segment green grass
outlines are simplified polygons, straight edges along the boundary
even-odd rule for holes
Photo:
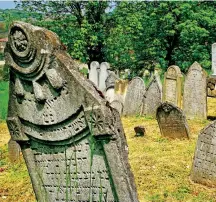
[[[9,95],[8,90],[8,82],[2,81],[0,81],[0,120],[5,120],[7,116],[8,100]]]

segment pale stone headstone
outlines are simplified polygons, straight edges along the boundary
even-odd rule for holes
[[[213,43],[212,46],[212,75],[215,76],[216,76],[216,43]]]
[[[105,97],[110,103],[115,99],[115,94],[114,87],[110,86],[112,87],[110,87],[106,90]]]
[[[11,138],[8,143],[8,149],[9,159],[11,163],[15,163],[20,161],[20,156],[21,150],[19,145],[15,140],[14,142]]]
[[[157,110],[157,119],[158,123],[162,136],[175,139],[176,138],[189,138],[189,131],[188,126],[185,115],[181,109],[171,103],[165,102],[160,105]]]
[[[105,82],[109,74],[109,71],[107,71],[111,68],[110,67],[109,63],[105,62],[102,62],[100,65],[99,80],[99,89],[103,92],[105,92],[106,88],[106,84]]]
[[[106,87],[107,90],[108,88],[113,87],[114,88],[115,87],[115,83],[118,79],[119,81],[119,79],[116,74],[112,71],[108,71],[109,74],[105,81]]]
[[[172,103],[177,106],[181,108],[181,102],[182,84],[182,76],[180,68],[177,66],[173,65],[168,68],[166,73],[164,75],[163,95],[163,102],[167,101],[168,102]]]
[[[123,106],[122,102],[121,102],[118,100],[113,100],[110,104],[110,106],[116,109],[119,113],[121,115],[123,110]]]
[[[91,80],[98,88],[98,79],[99,77],[97,68],[98,70],[99,66],[99,63],[97,61],[93,61],[92,63],[91,61],[89,75],[89,80]]]
[[[89,80],[83,77],[74,67],[74,63],[70,56],[61,48],[61,42],[56,34],[43,28],[33,26],[29,24],[21,22],[14,22],[9,31],[9,41],[5,50],[6,63],[10,68],[10,87],[9,106],[7,122],[11,137],[15,141],[19,142],[30,175],[37,201],[52,202],[56,201],[60,202],[71,201],[104,201],[138,202],[137,194],[133,176],[128,161],[128,149],[119,114],[116,110],[107,105],[107,102],[94,87]]]
[[[156,113],[157,109],[162,102],[162,87],[160,79],[158,76],[153,76],[153,77],[145,91],[143,98],[143,103],[141,113],[141,115],[152,117],[156,117]]]
[[[139,77],[134,77],[130,82],[128,86],[127,91],[125,98],[124,105],[123,115],[135,115],[140,114],[143,98],[143,97],[145,90],[145,85],[143,80]]]
[[[204,129],[199,134],[195,151],[195,155],[194,155],[192,168],[190,177],[194,182],[210,186],[216,187],[216,165],[215,161],[216,155],[216,121],[215,121],[209,125]]]
[[[195,62],[194,62],[192,66],[189,69],[187,74],[185,78],[184,88],[183,105],[183,109],[187,118],[191,119],[195,118],[200,119],[206,119],[207,117],[207,99],[206,78],[206,74],[203,70],[199,63]]]

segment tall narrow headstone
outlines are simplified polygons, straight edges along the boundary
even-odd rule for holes
[[[153,76],[152,80],[151,81],[146,89],[146,90],[143,97],[143,103],[141,113],[141,115],[153,117],[156,117],[156,113],[157,109],[162,102],[162,86],[160,80],[161,79],[157,76]]]
[[[99,89],[103,92],[105,92],[106,88],[106,84],[105,82],[109,74],[109,71],[107,71],[111,68],[110,67],[109,63],[105,62],[102,62],[100,65],[99,80]]]
[[[203,70],[199,63],[195,62],[194,62],[192,66],[189,69],[185,79],[184,88],[183,105],[183,109],[185,113],[187,118],[191,119],[195,118],[200,119],[206,119],[207,117],[207,99],[206,78],[206,74]]]
[[[165,102],[160,105],[157,110],[157,119],[158,123],[162,136],[174,139],[177,138],[189,138],[189,131],[188,126],[185,115],[181,109],[171,103]]]
[[[216,43],[213,43],[212,46],[212,76],[215,76],[216,78]]]
[[[89,80],[91,80],[98,88],[98,78],[99,78],[98,74],[98,70],[97,70],[99,67],[99,63],[97,61],[93,61],[92,63],[91,61],[89,75]]]
[[[203,130],[200,133],[198,137],[197,146],[196,144],[195,154],[193,159],[193,163],[190,177],[194,182],[206,185],[213,187],[216,187],[216,121],[215,121],[209,125]]]
[[[19,142],[30,175],[37,201],[52,202],[56,201],[60,202],[67,201],[93,201],[97,202],[104,201],[138,202],[137,194],[133,176],[128,161],[127,145],[122,126],[119,114],[116,110],[107,105],[107,101],[103,97],[94,87],[89,80],[84,78],[74,67],[74,62],[66,52],[62,51],[61,42],[56,34],[45,29],[21,22],[14,22],[11,26],[9,32],[9,40],[5,52],[6,63],[10,68],[10,89],[9,106],[7,122],[11,137],[15,141]]]
[[[163,102],[167,101],[168,102],[172,103],[177,106],[181,108],[181,104],[182,82],[182,76],[180,68],[178,66],[172,65],[167,70],[167,71],[164,76],[163,94]]]
[[[143,80],[139,77],[134,77],[130,82],[128,86],[126,95],[124,103],[124,106],[123,115],[136,115],[140,114],[143,98],[143,97],[145,90],[145,85]]]

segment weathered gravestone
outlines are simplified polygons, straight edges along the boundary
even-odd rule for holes
[[[105,97],[109,102],[110,104],[115,98],[115,94],[114,87],[110,87],[108,88],[107,88],[105,93]]]
[[[15,140],[14,142],[11,138],[8,143],[8,149],[9,159],[11,163],[15,163],[20,161],[20,156],[21,150],[19,145]]]
[[[157,110],[157,119],[158,123],[162,136],[168,137],[171,138],[189,138],[189,131],[187,122],[184,114],[182,110],[176,106],[171,103],[165,102],[160,105]]]
[[[187,118],[191,119],[195,118],[202,119],[206,119],[207,117],[207,98],[206,79],[206,75],[199,63],[195,62],[194,62],[192,66],[189,69],[185,79],[184,89],[183,104],[183,109],[185,113]]]
[[[105,82],[109,74],[109,71],[107,71],[111,68],[110,67],[109,63],[105,62],[102,62],[100,65],[99,80],[99,89],[103,92],[105,92],[106,88],[106,84]]]
[[[157,76],[153,76],[152,80],[151,81],[146,89],[145,94],[144,92],[143,103],[141,113],[141,115],[147,116],[156,117],[156,113],[157,109],[162,102],[162,88],[160,80],[161,79]]]
[[[98,74],[98,70],[97,70],[99,67],[99,63],[97,61],[93,61],[92,63],[91,61],[89,75],[89,80],[91,80],[98,88],[98,79],[99,75]]]
[[[62,50],[58,36],[54,33],[45,29],[21,22],[14,22],[9,31],[9,40],[5,52],[6,63],[10,68],[10,90],[9,107],[7,123],[12,139],[19,143],[26,162],[36,196],[37,200],[41,202],[68,201],[98,201],[138,202],[137,195],[133,177],[128,162],[128,158],[127,145],[120,119],[119,114],[116,110],[106,105],[107,101],[101,97],[101,96],[89,81],[80,75],[73,67],[74,62],[66,52]]]
[[[143,80],[139,77],[134,77],[130,82],[128,86],[127,91],[125,98],[124,105],[123,115],[135,115],[140,114],[140,112],[142,104],[143,97],[145,90],[145,85]]]
[[[199,134],[195,152],[190,178],[195,182],[210,186],[212,186],[216,187],[216,121],[215,121],[209,125],[203,130]]]
[[[118,100],[113,100],[110,104],[110,106],[117,110],[119,112],[120,116],[123,110],[123,106],[122,102],[121,102]]]
[[[168,102],[172,103],[177,106],[180,107],[181,107],[181,103],[182,81],[182,76],[180,68],[178,66],[172,65],[167,70],[167,71],[164,76],[163,94],[163,102],[167,101]]]
[[[115,94],[120,96],[122,99],[124,104],[124,102],[127,90],[128,84],[128,80],[116,80],[115,83]]]

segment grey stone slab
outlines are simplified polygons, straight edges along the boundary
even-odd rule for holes
[[[5,55],[6,63],[10,68],[10,85],[9,106],[7,122],[12,140],[17,141],[20,145],[30,175],[37,201],[44,202],[83,201],[138,202],[137,194],[133,176],[128,161],[128,152],[127,145],[119,114],[117,111],[109,106],[101,93],[93,85],[91,81],[85,78],[78,72],[74,62],[68,54],[62,50],[58,36],[54,33],[45,29],[21,22],[14,22],[10,27],[7,46],[5,50]]]
[[[183,109],[185,113],[187,118],[192,119],[196,118],[197,119],[206,119],[207,117],[207,99],[206,74],[203,70],[199,63],[195,62],[189,69],[185,78],[184,88],[183,103]]]
[[[215,75],[216,77],[216,43],[213,43],[212,46],[212,75]]]
[[[89,80],[91,80],[98,88],[99,82],[98,83],[99,76],[98,71],[99,65],[100,64],[96,61],[92,61],[94,62],[91,62],[90,67],[89,76]]]
[[[110,103],[115,99],[115,91],[114,86],[112,87],[110,87],[106,90],[105,97]]]
[[[122,103],[123,102],[121,102],[118,100],[113,100],[110,104],[111,107],[116,109],[119,113],[121,115],[123,110],[123,106],[124,107]]]
[[[212,187],[216,187],[216,166],[215,162],[216,158],[216,121],[214,121],[214,122],[210,124],[204,129],[199,134],[196,146],[191,173],[190,177],[191,177],[192,181]]]
[[[160,79],[158,76],[153,76],[153,77],[145,91],[143,99],[143,104],[141,112],[141,115],[152,117],[156,118],[156,113],[157,109],[162,102],[162,87]]]
[[[181,109],[171,103],[165,102],[160,105],[157,110],[157,119],[158,123],[162,136],[174,139],[177,138],[189,138],[189,131],[188,126],[185,115]]]
[[[136,115],[140,114],[141,110],[142,103],[143,99],[143,97],[145,90],[145,85],[143,80],[139,77],[134,77],[130,82],[128,86],[127,91],[125,98],[124,105],[123,115]]]
[[[107,71],[111,68],[110,67],[109,63],[105,62],[102,62],[100,65],[99,80],[99,89],[103,92],[105,92],[106,88],[106,84],[105,82],[109,74],[109,71]]]

